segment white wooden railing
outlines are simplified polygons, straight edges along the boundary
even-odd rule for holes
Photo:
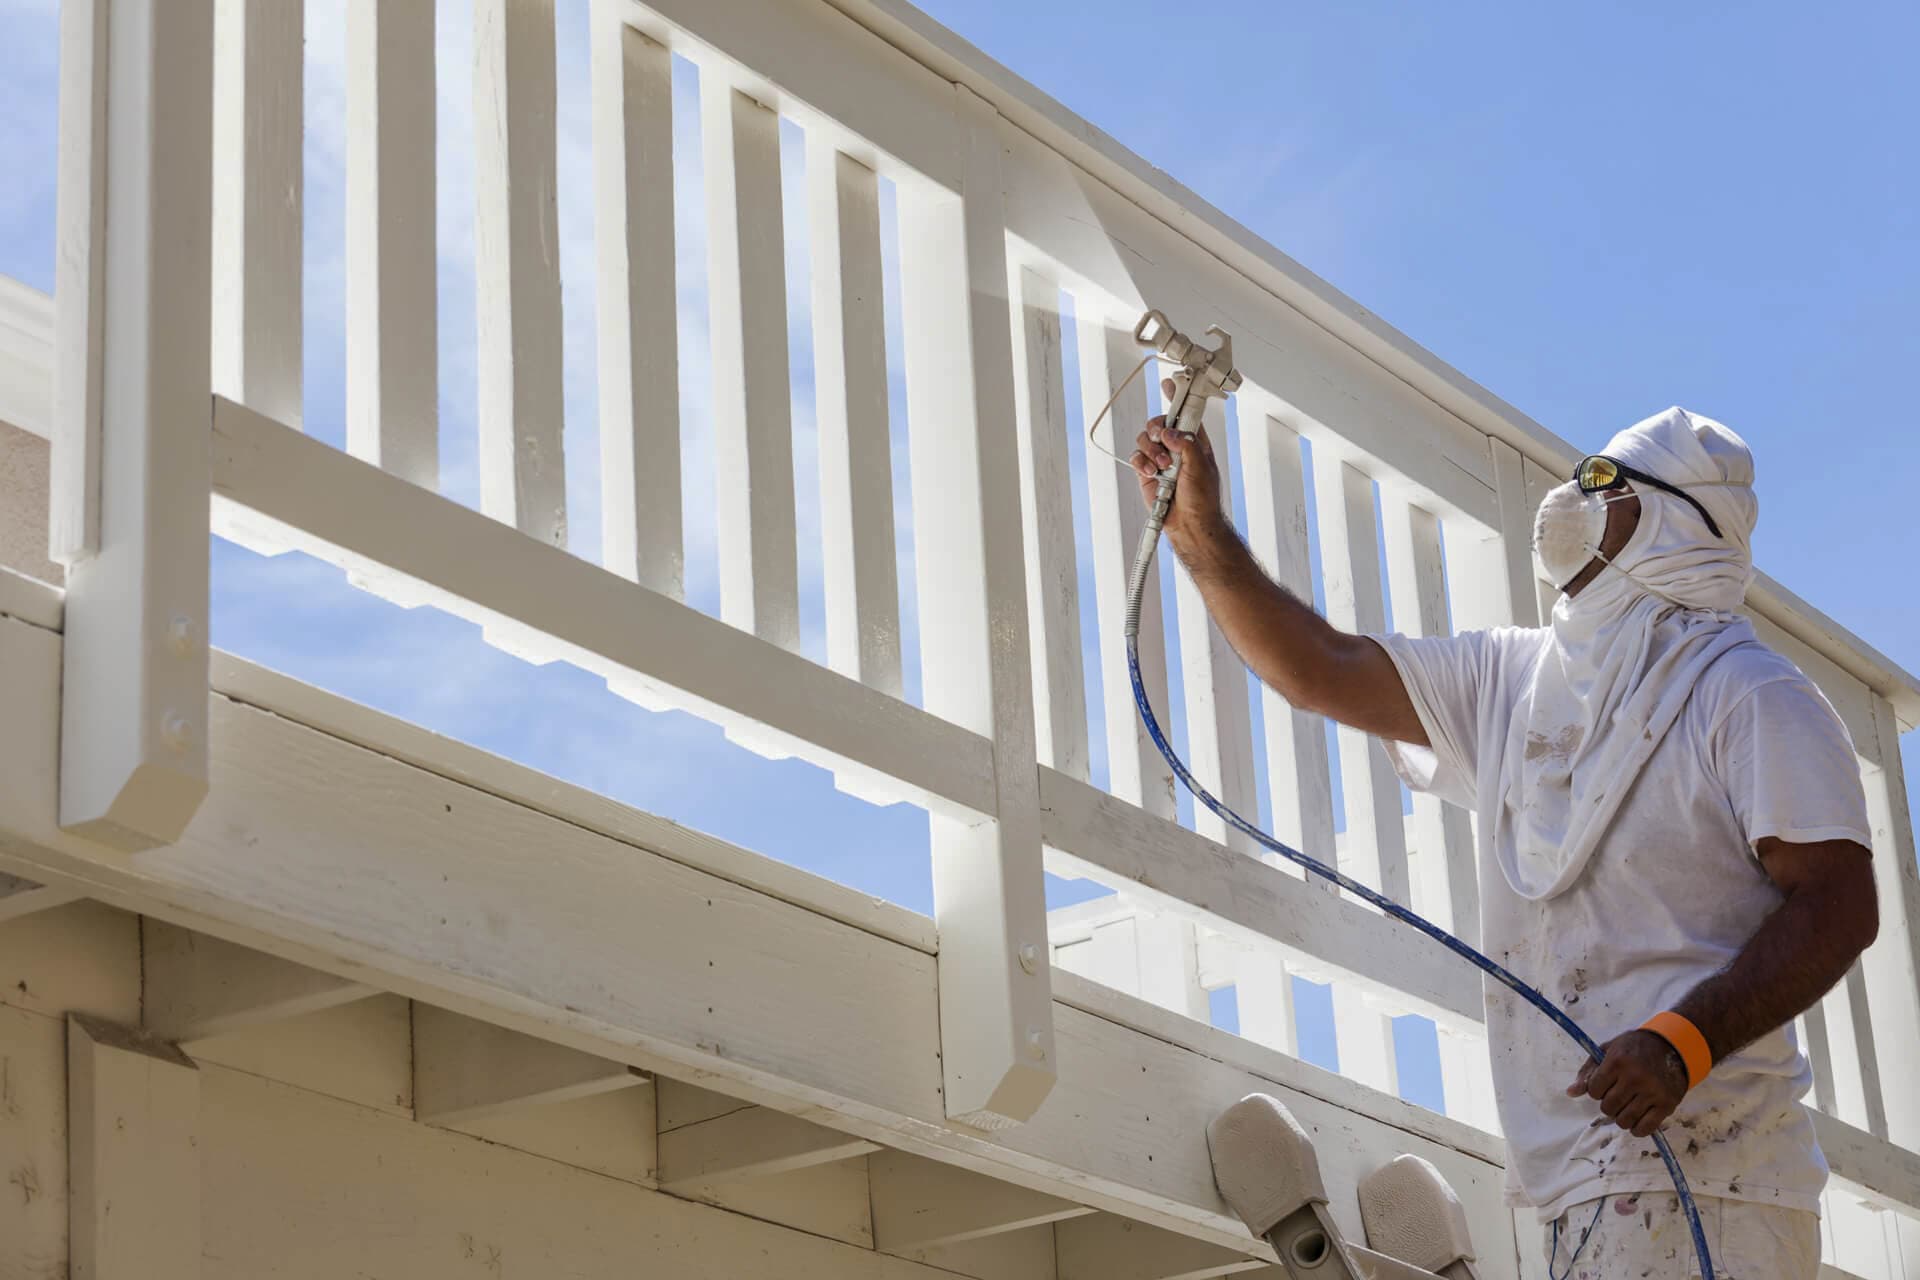
[[[1417,1012],[1440,1026],[1447,1110],[1491,1126],[1479,982],[1376,914],[1257,858],[1206,816],[1188,828],[1129,699],[1119,636],[1124,567],[1141,519],[1132,477],[1092,455],[1078,491],[1066,380],[1097,405],[1137,356],[1127,332],[1146,304],[1195,333],[1214,321],[1233,331],[1245,378],[1223,462],[1238,472],[1250,545],[1274,574],[1346,628],[1424,633],[1539,620],[1526,528],[1539,495],[1575,452],[897,0],[593,0],[591,44],[601,516],[600,564],[572,554],[564,469],[553,0],[475,0],[473,20],[480,511],[441,496],[436,362],[434,6],[350,0],[346,58],[346,450],[301,434],[301,0],[77,0],[64,6],[55,549],[71,566],[62,794],[65,825],[134,848],[177,836],[205,790],[207,527],[266,551],[299,548],[344,566],[365,589],[476,619],[503,648],[601,673],[616,693],[718,721],[742,744],[826,766],[849,791],[930,812],[948,1113],[983,1128],[1021,1123],[1042,1103],[1054,1075],[1048,955],[1042,867],[1120,887],[1144,995],[1201,1017],[1195,994],[1231,973],[1246,1033],[1291,1050],[1290,973],[1332,981],[1342,1069],[1378,1089],[1396,1089],[1391,1015]],[[1763,633],[1818,680],[1853,731],[1873,809],[1885,928],[1858,969],[1804,1021],[1837,1174],[1861,1197],[1918,1215],[1920,897],[1897,738],[1920,718],[1920,684],[1764,579],[1750,599]],[[1172,599],[1148,598],[1142,663],[1157,706],[1169,707],[1165,631],[1177,640],[1186,747],[1200,778],[1248,813],[1266,796],[1276,833],[1473,939],[1479,902],[1469,815],[1422,797],[1410,814],[1378,744],[1300,712],[1258,695],[1177,572]],[[675,273],[672,59],[697,67],[706,210],[716,492],[682,495]],[[803,131],[828,662],[801,655],[780,132],[783,117]],[[912,492],[891,488],[882,203],[894,192]],[[685,604],[683,530],[711,517],[718,539],[719,617]],[[895,573],[895,505],[911,509],[918,601],[903,601]],[[917,614],[923,698],[903,699],[903,610]],[[1113,446],[1150,410],[1138,391],[1120,400]],[[1092,724],[1104,726],[1108,785],[1094,786]],[[1081,633],[1081,568],[1093,581],[1095,635]],[[1086,653],[1098,654],[1099,714],[1089,710]],[[1074,506],[1089,516],[1091,559],[1075,544]]]

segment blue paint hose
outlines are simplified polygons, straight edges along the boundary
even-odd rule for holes
[[[1141,601],[1164,519],[1172,500],[1180,460],[1177,454],[1173,465],[1161,474],[1159,491],[1138,548],[1130,576],[1125,623],[1128,666],[1135,703],[1152,740],[1178,778],[1200,804],[1255,842],[1379,909],[1388,916],[1415,929],[1500,982],[1551,1020],[1597,1064],[1603,1057],[1600,1045],[1563,1011],[1540,992],[1473,947],[1414,912],[1301,851],[1292,848],[1245,819],[1206,790],[1177,755],[1156,718],[1143,683],[1138,656],[1138,636]],[[1685,1176],[1664,1135],[1656,1132],[1652,1138],[1672,1181],[1689,1227],[1702,1280],[1716,1280],[1696,1203]]]

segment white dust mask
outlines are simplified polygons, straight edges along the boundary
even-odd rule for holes
[[[1532,548],[1536,570],[1541,576],[1562,590],[1599,552],[1607,521],[1606,504],[1601,495],[1583,493],[1576,482],[1569,481],[1549,491],[1536,512],[1532,533]]]

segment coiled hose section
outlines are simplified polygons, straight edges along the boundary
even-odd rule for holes
[[[1412,927],[1509,988],[1552,1021],[1596,1063],[1602,1059],[1601,1046],[1559,1007],[1486,955],[1421,916],[1303,852],[1290,847],[1243,818],[1205,789],[1175,752],[1155,716],[1142,679],[1138,655],[1138,635],[1142,598],[1158,542],[1159,532],[1171,502],[1179,458],[1162,479],[1156,502],[1139,542],[1129,580],[1125,620],[1127,658],[1134,699],[1151,738],[1181,783],[1211,812],[1264,847],[1372,905],[1390,917]],[[1697,1207],[1685,1176],[1664,1135],[1656,1132],[1652,1138],[1674,1185],[1691,1233],[1702,1280],[1716,1280]]]

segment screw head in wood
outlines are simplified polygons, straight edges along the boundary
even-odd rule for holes
[[[175,711],[168,711],[163,718],[161,726],[161,739],[170,751],[184,752],[194,744],[195,732],[192,722]]]
[[[192,655],[196,641],[194,626],[192,620],[184,615],[175,615],[169,622],[167,630],[167,643],[176,656],[187,657]]]

